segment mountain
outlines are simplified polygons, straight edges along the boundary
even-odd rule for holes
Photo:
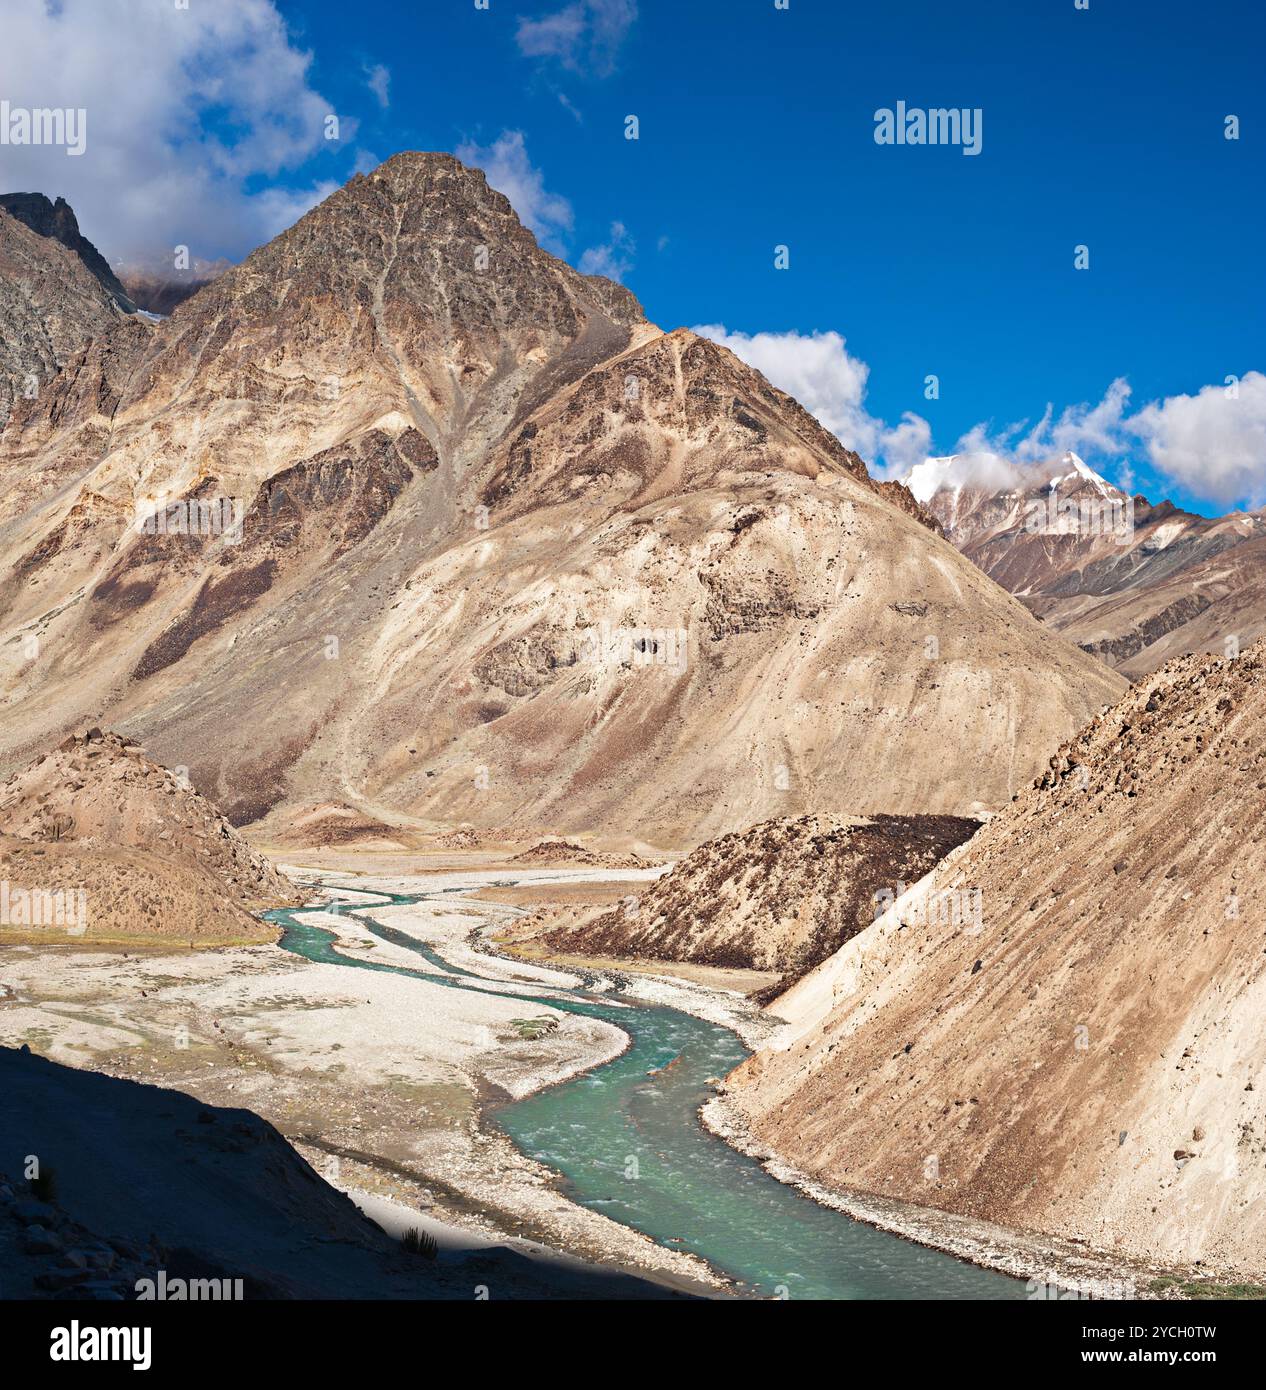
[[[827,1186],[887,1196],[1085,1243],[1100,1250],[1261,1279],[1266,1272],[1266,1125],[1260,1099],[1266,1080],[1266,914],[1266,643],[1237,659],[1184,656],[1147,678],[1054,754],[1044,775],[888,913],[770,1006],[792,1025],[775,1045],[748,1059],[729,1080],[734,1099],[761,1141]]]
[[[907,481],[914,495],[932,512],[954,544],[1049,625],[1133,680],[1174,656],[1200,650],[1224,655],[1231,637],[1243,648],[1266,631],[1266,512],[1207,518],[1121,491],[1105,481],[1074,454],[1023,470],[1023,474],[959,456],[929,460],[913,469]]]
[[[1004,803],[1055,745],[1121,689],[1120,678],[1051,634],[923,522],[906,491],[873,485],[863,464],[798,405],[725,349],[684,330],[662,333],[622,286],[578,272],[544,252],[483,175],[444,155],[405,153],[351,183],[152,327],[125,322],[96,341],[0,435],[0,540],[13,563],[0,588],[0,627],[11,644],[38,635],[39,659],[0,666],[7,703],[1,757],[13,761],[87,716],[125,723],[242,825],[285,805],[339,802],[371,817],[415,816],[428,824],[533,825],[568,834],[629,829],[664,843],[692,843],[758,819],[807,811],[960,813]]]
[[[50,390],[50,381],[93,338],[106,334],[124,313],[110,292],[81,258],[53,235],[34,230],[5,207],[15,198],[26,199],[39,195],[6,195],[0,198],[0,430],[16,404],[34,404],[33,398]]]
[[[117,273],[127,295],[138,308],[152,314],[166,317],[176,307],[229,269],[232,263],[223,258],[212,261],[194,257],[188,269],[176,270],[169,261],[149,260],[120,264]]]
[[[38,913],[13,908],[31,892],[71,894],[62,907],[85,887],[85,919],[63,924],[81,928],[72,934],[91,940],[170,938],[200,942],[272,940],[276,933],[252,916],[255,910],[300,902],[294,886],[247,843],[208,802],[177,775],[153,762],[136,740],[93,727],[68,735],[61,745],[0,785],[0,857],[9,885],[10,909],[3,921],[25,936],[48,929]]]
[[[578,920],[564,909],[561,918],[515,925],[513,936],[537,935],[558,952],[696,962],[717,966],[777,971],[787,976],[783,987],[811,969],[872,922],[885,901],[895,897],[900,885],[914,882],[979,829],[979,821],[951,816],[884,816],[848,820],[832,816],[816,815],[766,822],[701,844],[663,876],[611,909]]]

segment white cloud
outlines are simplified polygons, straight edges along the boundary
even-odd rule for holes
[[[148,0],[62,0],[56,7],[43,0],[5,0],[4,43],[0,50],[0,91],[13,105],[82,108],[87,111],[87,150],[75,159],[56,146],[6,147],[3,179],[6,190],[36,190],[68,198],[86,234],[112,258],[137,259],[186,243],[197,255],[241,254],[278,230],[277,219],[317,200],[331,183],[283,191],[275,185],[265,194],[247,192],[251,179],[275,179],[326,148],[324,121],[332,108],[309,84],[310,55],[293,46],[273,0],[223,0],[182,9]],[[341,134],[350,137],[352,122],[344,118]]]
[[[384,64],[377,64],[366,68],[366,84],[377,100],[381,108],[387,109],[390,103],[389,93],[391,77],[390,71]]]
[[[949,457],[928,458],[913,465],[904,479],[918,501],[927,502],[942,488],[964,487],[993,492],[1011,489],[1021,485],[1025,471],[1024,467],[991,451],[978,449],[961,452]]]
[[[516,36],[520,51],[524,56],[555,61],[571,72],[599,77],[608,76],[614,69],[619,51],[638,13],[636,0],[577,0],[561,9],[537,19],[520,18]]]
[[[582,112],[570,99],[565,92],[559,91],[556,94],[560,105],[575,119],[578,124],[584,124],[584,117]]]
[[[1206,386],[1193,395],[1179,395],[1149,404],[1132,414],[1126,413],[1132,390],[1124,377],[1113,380],[1099,403],[1066,407],[1056,419],[1052,404],[1031,429],[1023,421],[994,433],[987,424],[978,424],[958,441],[954,452],[968,460],[1009,460],[1017,466],[1057,457],[1068,451],[1099,459],[1113,457],[1112,469],[1121,487],[1131,489],[1136,485],[1135,470],[1127,457],[1141,440],[1155,472],[1197,497],[1226,507],[1239,502],[1258,507],[1266,502],[1266,376],[1252,370],[1243,376],[1234,395],[1225,386]]]
[[[544,186],[543,175],[529,160],[522,131],[505,130],[487,147],[468,141],[458,146],[455,156],[463,162],[483,170],[490,185],[508,198],[521,221],[534,232],[541,244],[558,251],[561,235],[571,229],[574,220],[572,206],[566,198],[548,192]]]
[[[878,443],[878,452],[884,460],[883,475],[889,478],[902,477],[913,467],[928,457],[932,447],[931,426],[927,420],[909,411],[903,413],[900,425],[881,431]]]
[[[1233,396],[1225,386],[1205,386],[1195,395],[1177,395],[1147,406],[1128,421],[1129,430],[1144,441],[1152,464],[1165,475],[1197,495],[1225,506],[1244,501],[1254,508],[1266,503],[1266,375],[1252,370],[1243,375]]]
[[[980,422],[958,439],[954,452],[966,456],[1007,456],[1019,462],[1034,462],[1060,456],[1068,451],[1089,455],[1103,455],[1121,452],[1126,447],[1125,410],[1132,390],[1124,377],[1112,381],[1100,402],[1066,406],[1056,418],[1053,403],[1048,403],[1042,417],[1031,427],[1026,420],[1011,424],[995,432],[990,422]]]
[[[583,275],[602,275],[623,284],[623,278],[633,267],[632,256],[635,250],[635,243],[622,222],[616,221],[611,224],[609,242],[585,249],[579,260],[578,268]]]
[[[1108,454],[1121,450],[1121,425],[1132,390],[1124,378],[1117,378],[1110,385],[1100,403],[1069,406],[1062,411],[1057,421],[1053,421],[1053,405],[1048,404],[1042,419],[1018,446],[1016,455],[1025,459],[1039,459],[1071,451],[1081,454]]]
[[[869,464],[884,463],[879,472],[894,477],[925,457],[932,443],[929,422],[908,411],[893,428],[867,411],[864,404],[869,370],[868,364],[848,354],[844,337],[833,331],[800,334],[794,331],[746,333],[727,330],[722,324],[698,325],[693,331],[721,344],[764,375],[774,385],[787,392]]]

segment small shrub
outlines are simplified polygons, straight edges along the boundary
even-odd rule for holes
[[[438,1252],[438,1244],[436,1238],[427,1232],[417,1227],[413,1227],[406,1230],[402,1238],[402,1244],[405,1250],[426,1259],[436,1259]]]
[[[509,1026],[517,1032],[520,1039],[532,1041],[556,1030],[559,1026],[559,1021],[556,1017],[544,1015],[525,1019],[513,1019],[509,1021]]]

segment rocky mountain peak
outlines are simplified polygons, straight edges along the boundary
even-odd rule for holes
[[[45,204],[52,220],[56,221],[56,208],[42,195],[23,194],[0,197],[0,429],[6,424],[12,410],[33,409],[53,396],[50,386],[64,366],[92,340],[115,326],[134,326],[138,320],[124,318],[117,301],[79,255],[51,233],[32,228],[18,213],[24,212],[38,224]],[[8,203],[16,201],[17,212],[8,210]]]
[[[79,258],[119,307],[128,312],[135,312],[136,307],[104,257],[92,242],[82,235],[75,213],[63,197],[59,196],[54,201],[38,191],[0,194],[0,206],[38,235],[56,240]]]
[[[447,154],[407,152],[391,158],[369,174],[358,175],[219,282],[253,311],[265,307],[269,299],[303,313],[311,301],[346,292],[376,312],[414,322],[446,320],[469,331],[521,332],[526,328],[571,337],[583,330],[586,318],[596,312],[625,327],[645,322],[640,306],[631,293],[600,277],[586,277],[543,250],[516,215],[508,199],[488,185],[485,175]]]

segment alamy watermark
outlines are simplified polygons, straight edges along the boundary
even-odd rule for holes
[[[954,927],[963,929],[969,936],[983,932],[983,890],[978,887],[949,888],[910,893],[910,885],[899,882],[892,887],[886,887],[874,893],[875,917],[880,917],[900,900],[910,895],[899,910],[899,921],[903,926],[924,927]]]
[[[135,1288],[137,1301],[241,1301],[244,1297],[244,1282],[242,1278],[170,1278],[165,1270],[158,1270],[156,1279],[142,1278],[136,1281]]]
[[[29,888],[13,885],[7,880],[0,880],[0,926],[50,928],[64,929],[71,936],[83,935],[88,922],[87,889],[61,889]]]
[[[175,501],[138,500],[135,506],[135,530],[145,535],[184,535],[206,537],[222,536],[227,544],[238,544],[242,541],[244,512],[241,499],[232,496],[206,499],[179,499]]]
[[[82,1325],[75,1319],[66,1324],[53,1327],[50,1331],[49,1357],[52,1362],[131,1362],[134,1370],[148,1370],[152,1363],[152,1327]]]
[[[684,673],[688,662],[688,631],[684,628],[618,627],[605,620],[597,628],[586,629],[581,638],[580,662],[593,665],[631,665],[635,667],[661,666]]]
[[[87,114],[84,108],[31,108],[12,105],[6,98],[0,101],[0,146],[27,146],[31,145],[64,146],[66,154],[73,157],[83,155],[86,149],[87,129]]]
[[[983,148],[983,108],[909,108],[903,100],[897,102],[895,108],[879,108],[874,113],[875,129],[874,142],[881,145],[959,145],[964,156],[977,156]]]
[[[1025,529],[1029,534],[1046,535],[1072,535],[1083,538],[1111,537],[1117,544],[1126,545],[1133,540],[1135,523],[1134,501],[1132,497],[1060,497],[1054,491],[1045,497],[1031,501],[1026,506]]]
[[[1095,1281],[1094,1291],[1060,1284],[1055,1273],[1048,1271],[1043,1278],[1030,1278],[1026,1284],[1026,1297],[1032,1301],[1056,1301],[1113,1300],[1117,1301],[1134,1300],[1138,1298],[1137,1287],[1133,1280],[1125,1278],[1113,1278]]]

